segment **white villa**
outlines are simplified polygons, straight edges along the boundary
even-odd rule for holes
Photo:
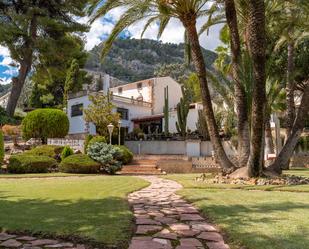
[[[177,114],[176,107],[182,96],[181,85],[170,77],[165,77],[153,78],[127,84],[114,87],[110,87],[112,78],[105,74],[100,77],[102,86],[98,92],[102,92],[102,94],[110,93],[112,102],[116,107],[115,111],[121,114],[122,127],[126,128],[127,132],[131,132],[135,128],[141,128],[145,134],[156,133],[161,133],[163,130],[164,114],[163,116],[164,98],[164,88],[168,86],[169,92],[169,131],[172,133],[177,132],[176,128]],[[92,134],[96,133],[94,124],[88,124],[84,121],[83,114],[83,109],[87,108],[90,103],[88,95],[94,92],[86,90],[75,94],[70,94],[67,106],[67,112],[70,122],[70,126],[69,135],[74,136],[82,135],[88,132]],[[195,131],[198,118],[198,109],[202,109],[201,104],[192,104],[188,117],[187,124],[188,129]]]

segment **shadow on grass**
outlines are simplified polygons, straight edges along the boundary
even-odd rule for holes
[[[0,227],[5,230],[23,232],[44,237],[51,237],[60,238],[93,245],[102,248],[127,248],[128,242],[132,234],[133,228],[132,216],[127,201],[121,198],[113,197],[98,199],[80,199],[75,201],[59,200],[35,199],[22,199],[18,197],[4,196],[0,194]]]
[[[190,197],[190,202],[201,202],[197,205],[202,212],[216,223],[224,228],[233,244],[237,246],[238,244],[244,245],[248,248],[253,249],[305,249],[309,248],[309,230],[308,223],[299,221],[303,218],[301,217],[296,218],[293,220],[292,214],[294,210],[304,210],[303,215],[304,221],[307,219],[306,214],[309,209],[309,206],[303,203],[284,202],[278,203],[269,203],[272,201],[268,199],[268,203],[259,203],[255,204],[249,203],[242,205],[222,205],[207,203],[207,198],[201,198],[191,199]]]

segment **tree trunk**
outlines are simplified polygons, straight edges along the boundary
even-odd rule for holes
[[[22,50],[23,50],[24,54],[23,53],[23,58],[20,63],[19,73],[17,77],[13,77],[12,80],[12,87],[11,92],[6,109],[7,114],[12,117],[13,116],[21,93],[27,76],[31,69],[33,57],[33,51],[34,41],[36,40],[37,32],[37,18],[34,14],[30,23],[29,29],[29,33],[28,37],[24,38],[26,39],[25,44]]]
[[[268,114],[266,114],[265,125],[265,143],[266,149],[265,147],[266,155],[270,154],[274,154],[274,145],[272,133],[270,122],[270,115]]]
[[[235,93],[235,98],[237,114],[238,122],[237,129],[238,127],[238,162],[240,167],[243,167],[247,164],[250,152],[249,126],[248,118],[247,103],[245,88],[240,81],[240,73],[241,47],[238,27],[237,16],[234,0],[225,0],[225,10],[227,22],[230,32],[231,39],[230,40],[231,44],[232,60],[232,70],[234,83]]]
[[[252,121],[251,133],[250,154],[247,166],[248,166],[248,173],[250,177],[256,177],[261,175],[263,167],[263,159],[262,157],[264,149],[263,145],[264,123],[265,125],[264,118],[266,97],[265,82],[265,66],[266,58],[265,54],[266,50],[265,33],[265,9],[264,0],[248,0],[248,8],[249,16],[248,20],[249,40],[248,42],[249,46],[249,50],[253,63],[254,83],[252,97],[252,110],[251,123]]]
[[[288,138],[291,132],[295,118],[295,112],[294,91],[295,87],[294,82],[294,44],[293,42],[289,42],[288,47],[287,69],[287,74],[286,95],[287,108],[286,113],[286,137]]]
[[[183,17],[182,21],[187,31],[192,52],[192,58],[196,71],[198,75],[201,89],[201,93],[204,110],[209,132],[210,137],[214,150],[216,159],[220,164],[223,169],[233,169],[234,166],[227,156],[224,150],[219,134],[213,111],[211,98],[208,86],[206,75],[206,67],[203,56],[202,51],[200,46],[198,34],[196,28],[196,16],[190,13],[190,15]]]
[[[286,169],[289,164],[289,161],[293,153],[297,143],[300,137],[305,125],[305,121],[308,116],[309,112],[309,83],[308,83],[303,94],[300,106],[293,126],[290,135],[287,140],[285,144],[275,161],[273,165],[271,165],[268,169],[272,170],[280,174],[282,173],[282,169]]]

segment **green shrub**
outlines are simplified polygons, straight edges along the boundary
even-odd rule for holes
[[[121,151],[121,155],[116,159],[120,161],[125,165],[129,163],[133,160],[133,154],[126,146],[120,145],[122,146],[114,146],[120,149]]]
[[[119,170],[122,168],[122,163],[116,159],[121,156],[121,150],[115,146],[104,143],[102,143],[96,142],[98,143],[93,143],[88,146],[87,150],[87,154],[94,160],[100,163],[101,163],[102,167],[103,167],[104,171],[110,174],[114,174]]]
[[[86,174],[95,173],[99,173],[100,169],[100,164],[97,162],[93,160],[88,156],[83,154],[75,154],[77,155],[72,155],[65,158],[60,164],[59,169],[61,172],[70,173],[77,173]]]
[[[2,131],[0,129],[0,165],[3,161],[4,157],[4,139]]]
[[[24,154],[18,154],[20,155],[15,155],[11,156],[9,160],[8,171],[10,173],[22,174],[27,173],[46,173],[53,169],[57,167],[57,162],[55,159],[45,156],[39,156]]]
[[[85,139],[84,146],[84,151],[85,155],[87,152],[87,148],[89,144],[89,143],[93,137],[93,135],[89,134],[88,134]]]
[[[106,141],[105,137],[101,136],[95,136],[89,141],[88,146],[95,143],[106,143]]]
[[[65,146],[62,151],[61,154],[61,160],[64,160],[65,158],[74,154],[74,152],[69,146]]]
[[[41,156],[45,156],[53,158],[58,160],[59,158],[60,160],[60,155],[62,152],[64,148],[65,147],[53,145],[42,145],[34,148],[33,149],[26,152],[25,153],[25,154],[32,155]]]
[[[62,138],[66,136],[68,132],[69,128],[69,121],[66,114],[62,111],[57,109],[37,109],[27,114],[27,116],[23,119],[22,124],[22,128],[23,138],[27,140],[31,138],[40,138],[44,144],[47,142],[47,138]]]

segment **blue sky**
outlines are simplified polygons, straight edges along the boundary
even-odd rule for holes
[[[86,49],[89,50],[106,38],[111,31],[115,23],[120,17],[124,10],[119,8],[108,13],[106,17],[97,20],[92,24],[89,32],[85,34],[86,44]],[[9,65],[12,63],[9,52],[6,48],[0,46],[0,74],[1,84],[5,84],[9,83],[12,76],[16,75],[18,69]],[[162,42],[179,43],[183,42],[184,33],[184,29],[180,22],[176,20],[172,20],[169,24],[166,30],[160,39]],[[214,50],[218,46],[219,42],[218,38],[219,34],[220,26],[214,26],[210,31],[208,36],[204,35],[201,36],[200,41],[202,46],[207,49]],[[142,21],[128,28],[125,33],[127,36],[128,34],[133,38],[139,39],[145,23],[145,21]],[[158,26],[154,24],[145,33],[143,38],[152,39],[156,39],[158,28]],[[88,23],[88,19],[89,18],[85,17],[79,20],[83,23]],[[199,23],[197,25],[199,26],[203,23]]]

